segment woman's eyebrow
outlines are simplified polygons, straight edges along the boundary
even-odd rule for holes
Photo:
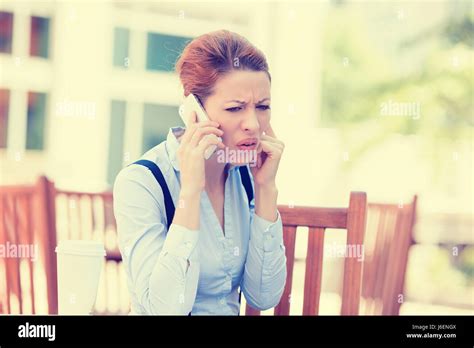
[[[241,104],[245,104],[245,102],[244,101],[236,100],[229,100],[224,103],[232,102],[235,102]]]
[[[226,101],[226,103],[231,102],[235,102],[241,104],[245,104],[245,102],[243,101],[237,100],[233,99],[235,100],[230,100]],[[257,102],[256,104],[259,104],[267,100],[270,100],[270,98],[268,97],[265,98]]]

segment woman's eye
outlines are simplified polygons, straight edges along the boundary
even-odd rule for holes
[[[270,108],[270,106],[268,105],[261,105],[257,106],[258,109],[263,110],[269,110]]]
[[[241,107],[230,107],[232,108],[227,108],[226,111],[232,112],[236,112],[241,110],[243,108]]]

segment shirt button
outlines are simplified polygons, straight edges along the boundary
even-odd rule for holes
[[[267,240],[270,240],[274,237],[270,234],[267,234],[266,237]]]
[[[225,304],[225,301],[222,297],[219,302],[221,305]]]

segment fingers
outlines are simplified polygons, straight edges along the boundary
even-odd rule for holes
[[[257,150],[258,156],[257,154],[256,162],[251,167],[252,173],[255,175],[258,169],[260,169],[265,162],[269,158],[279,160],[281,157],[284,149],[284,145],[283,145],[278,142],[274,142],[262,139]],[[275,138],[270,138],[273,139]]]
[[[278,144],[270,142],[271,141],[261,141],[262,147],[262,151],[266,153],[270,153],[275,151],[275,149],[279,149]]]
[[[191,147],[196,147],[204,136],[211,134],[213,134],[219,137],[220,137],[225,133],[221,130],[215,127],[211,126],[201,126],[195,130],[193,135],[189,143]]]
[[[197,123],[197,113],[194,111],[193,111],[189,113],[187,126],[191,126],[196,123]]]
[[[221,148],[224,146],[221,139],[219,139],[216,135],[212,134],[206,134],[195,149],[201,154],[204,155],[204,153],[209,146],[214,145],[218,146]]]
[[[277,143],[264,140],[260,142],[262,147],[262,152],[267,154],[271,157],[275,156],[273,155],[281,156],[282,153],[284,149],[284,145]]]
[[[265,134],[270,135],[268,136],[272,137],[276,138],[276,136],[274,132],[270,123],[269,122],[268,127],[265,131]]]
[[[251,163],[250,167],[252,174],[253,175],[255,176],[258,170],[262,165],[262,157],[260,154],[256,157],[255,161]]]
[[[187,123],[185,132],[181,138],[181,144],[187,144],[193,133],[196,127],[196,123],[197,115],[194,111],[192,112],[191,112],[188,119],[188,123]]]
[[[275,134],[273,129],[270,123],[269,123],[267,128],[264,134],[262,134],[261,139],[266,140],[273,143],[279,144],[284,147],[284,142],[278,139]]]
[[[219,127],[219,123],[212,121],[208,120],[210,121],[196,122],[192,123],[188,125],[184,134],[181,139],[181,143],[182,145],[186,145],[189,143],[193,136],[195,131],[200,128],[203,127],[215,127],[215,128]],[[195,112],[192,112],[194,119],[197,117]]]
[[[283,147],[283,149],[285,145],[284,142],[276,138],[272,137],[268,135],[262,135],[261,138],[262,141],[267,141],[271,143],[273,143],[279,145],[279,147]]]

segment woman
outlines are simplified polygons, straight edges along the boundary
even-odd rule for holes
[[[166,140],[143,155],[142,159],[157,164],[163,175],[176,208],[173,221],[167,221],[165,196],[152,171],[141,165],[133,164],[123,169],[116,178],[114,189],[114,210],[117,222],[120,248],[127,276],[133,314],[196,314],[239,315],[241,291],[249,304],[256,309],[266,310],[278,304],[284,288],[286,277],[286,261],[282,235],[282,223],[277,208],[277,192],[275,178],[284,146],[275,136],[270,125],[270,76],[265,56],[244,38],[232,32],[221,30],[197,37],[186,46],[176,66],[186,96],[192,93],[199,99],[210,120],[198,123],[193,112],[186,129],[179,127],[172,127]],[[242,180],[240,166],[250,168],[254,197],[249,204]],[[256,160],[247,164],[249,156],[221,156],[224,150],[228,153],[254,152]],[[217,145],[217,150],[208,160],[204,160],[204,151],[211,145]]]

